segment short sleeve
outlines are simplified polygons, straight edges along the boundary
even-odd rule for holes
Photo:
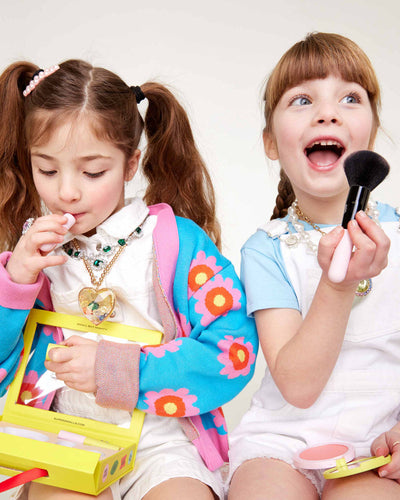
[[[259,230],[246,242],[241,251],[241,277],[245,290],[247,298],[247,315],[252,316],[255,311],[264,309],[277,308],[287,308],[299,310],[298,299],[287,274],[280,248],[280,240],[271,238],[263,231]]]

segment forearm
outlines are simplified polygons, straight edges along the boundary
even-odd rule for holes
[[[6,266],[11,254],[10,252],[5,252],[0,254],[0,344],[1,348],[0,353],[0,390],[3,394],[12,379],[19,362],[20,354],[23,348],[23,329],[28,315],[36,300],[43,307],[51,309],[51,304],[47,281],[42,273],[40,275],[36,283],[25,285],[18,284],[12,281],[7,271]]]
[[[275,381],[286,399],[296,406],[305,408],[311,406],[316,400],[324,388],[336,364],[342,345],[354,297],[354,286],[350,285],[339,291],[334,286],[322,277],[309,310],[304,320],[300,322],[296,333],[282,347],[276,357],[274,365],[271,370]]]
[[[235,397],[249,381],[253,375],[257,350],[257,338],[253,322],[239,311],[233,311],[224,318],[220,318],[211,325],[196,339],[184,337],[176,339],[166,344],[140,349],[139,345],[130,345],[101,341],[96,356],[96,367],[97,403],[102,406],[131,410],[136,407],[147,412],[167,416],[191,416],[205,413],[218,407]],[[183,406],[176,408],[177,414],[173,413],[164,415],[161,403],[164,398],[182,402]],[[231,322],[236,328],[230,328]]]

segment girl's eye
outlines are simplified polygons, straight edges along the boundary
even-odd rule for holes
[[[296,96],[290,101],[290,105],[293,106],[299,106],[310,105],[311,103],[311,102],[310,98],[304,95],[299,95],[301,96]]]
[[[56,171],[55,170],[51,170],[47,171],[48,170],[39,169],[39,172],[43,175],[48,176],[52,176],[56,174]]]
[[[92,173],[90,172],[84,172],[85,175],[90,178],[98,178],[104,175],[105,171],[101,171],[99,172]]]
[[[360,103],[361,101],[361,100],[360,96],[356,93],[350,93],[343,98],[341,102],[347,104],[351,104]]]

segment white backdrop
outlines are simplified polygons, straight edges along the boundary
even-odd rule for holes
[[[381,84],[383,97],[382,122],[385,132],[379,135],[376,150],[388,159],[391,166],[390,177],[376,191],[374,198],[385,200],[396,206],[400,205],[399,184],[400,96],[399,36],[400,3],[396,0],[337,0],[333,2],[310,0],[203,0],[197,3],[186,0],[112,0],[35,0],[0,0],[0,71],[15,60],[27,59],[44,68],[69,58],[80,58],[115,71],[129,84],[138,85],[153,78],[173,86],[188,111],[199,147],[210,169],[216,190],[219,216],[223,232],[224,252],[239,271],[239,248],[257,226],[269,217],[274,204],[277,181],[277,166],[267,162],[263,154],[261,132],[263,125],[260,95],[263,81],[285,50],[311,30],[336,32],[351,38],[364,49],[374,65]],[[255,378],[241,394],[226,406],[229,429],[233,428],[248,405],[252,394],[258,385],[265,365],[260,354]]]

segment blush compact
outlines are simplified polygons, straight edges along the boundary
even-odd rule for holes
[[[327,443],[329,444],[318,445],[305,449],[295,454],[293,461],[295,466],[303,469],[324,470],[323,474],[326,479],[331,479],[344,477],[357,474],[383,466],[391,461],[391,456],[383,457],[367,457],[354,460],[355,454],[355,450],[352,445],[345,443]]]

